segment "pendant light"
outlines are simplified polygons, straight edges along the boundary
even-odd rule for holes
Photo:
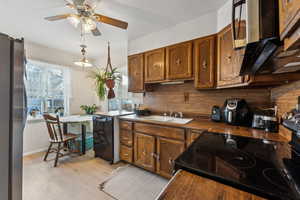
[[[87,52],[86,50],[87,46],[86,44],[85,46],[85,34],[83,30],[83,26],[81,26],[81,42],[82,44],[80,45],[81,49],[82,58],[78,61],[74,62],[75,65],[82,67],[91,67],[93,66],[89,61],[86,56]]]
[[[78,61],[74,62],[75,65],[82,67],[91,67],[93,66],[88,60],[86,57],[86,50],[87,46],[85,45],[80,45],[81,49],[82,58]]]

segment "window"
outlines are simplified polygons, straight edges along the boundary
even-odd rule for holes
[[[38,117],[45,112],[50,113],[54,113],[58,114],[63,115],[68,112],[68,83],[67,85],[68,77],[68,71],[62,67],[45,63],[34,61],[29,61],[26,66],[26,72],[27,78],[26,83],[27,103],[28,115],[32,117]]]

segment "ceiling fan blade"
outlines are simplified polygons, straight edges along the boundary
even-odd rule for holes
[[[124,29],[127,29],[128,25],[128,23],[123,21],[122,21],[112,18],[102,15],[98,14],[93,15],[95,16],[97,21],[108,24],[114,26]]]
[[[71,14],[62,14],[64,15],[59,15],[48,17],[45,18],[45,20],[51,21],[55,21],[65,19],[71,16]]]
[[[91,30],[92,34],[95,36],[101,36],[101,33],[98,28],[93,29],[95,30]]]

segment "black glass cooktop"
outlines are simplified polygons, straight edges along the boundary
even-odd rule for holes
[[[176,159],[175,164],[175,169],[183,169],[197,174],[232,186],[245,191],[270,199],[277,199],[281,200],[298,199],[297,194],[297,185],[291,177],[291,170],[287,170],[289,165],[294,170],[294,174],[300,174],[294,162],[295,158],[288,143],[274,142],[265,140],[243,137],[217,133],[211,133],[207,132],[202,134],[185,152]]]

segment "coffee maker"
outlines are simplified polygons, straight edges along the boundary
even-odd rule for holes
[[[223,111],[223,118],[225,122],[232,125],[247,126],[251,126],[253,116],[249,107],[247,103],[244,99],[234,98],[232,99],[227,99],[224,104]]]

